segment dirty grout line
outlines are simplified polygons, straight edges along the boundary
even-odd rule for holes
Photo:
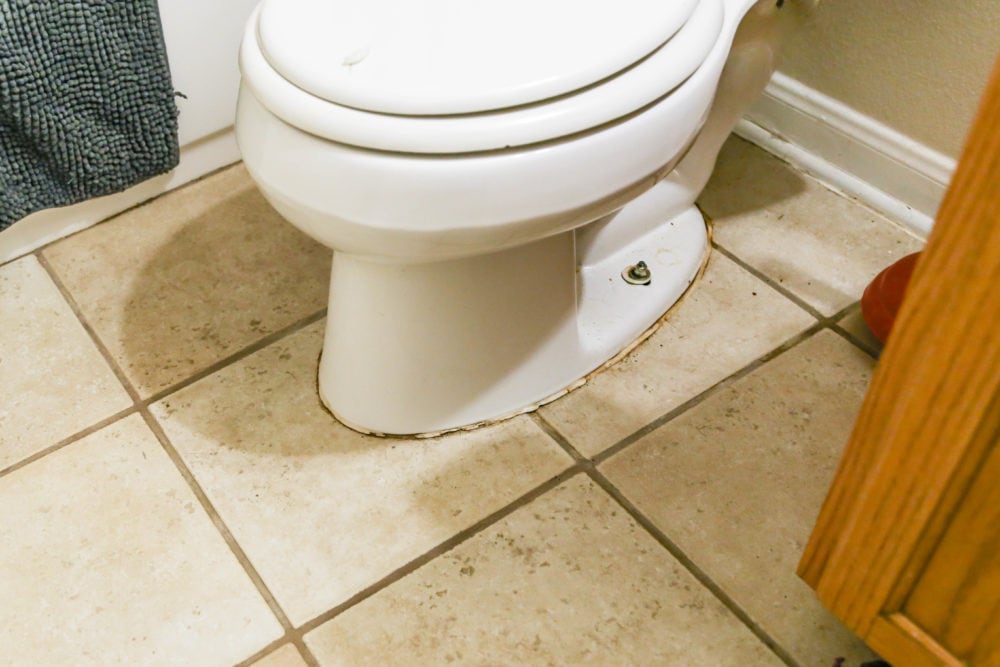
[[[329,610],[304,623],[299,629],[304,635],[359,604],[435,559],[473,537],[481,533],[519,509],[525,506],[584,470],[582,464],[574,464],[561,472],[465,529],[440,543]]]
[[[786,298],[794,303],[813,317],[818,320],[824,320],[829,319],[821,313],[815,308],[793,293],[776,281],[760,271],[726,248],[713,240],[712,245],[713,249],[729,259],[751,274],[759,280],[763,282]]]
[[[272,642],[258,652],[243,660],[235,664],[234,667],[249,667],[258,661],[267,657],[278,650],[289,644],[295,646],[300,656],[309,667],[321,667],[318,661],[305,644],[300,632],[294,631],[287,633],[281,638]]]
[[[45,448],[11,464],[7,467],[0,470],[0,478],[16,471],[42,458],[82,439],[138,411],[135,405],[113,414]]]
[[[641,526],[691,574],[752,632],[755,636],[789,667],[801,667],[782,646],[752,619],[750,615],[717,584],[661,530],[634,505],[594,466],[586,467],[586,474],[611,497]]]
[[[149,409],[148,402],[143,400],[84,315],[76,302],[54,270],[41,253],[37,251],[36,256],[46,270],[64,298],[103,356],[134,403],[132,408],[116,416],[117,418],[133,412],[138,412],[176,468],[251,581],[285,631],[285,636],[289,635],[301,653],[314,665],[318,664],[270,590],[248,558],[219,514]],[[285,336],[288,329],[301,328],[309,323],[302,320],[277,333]],[[325,313],[325,309],[304,320],[316,321]],[[66,443],[75,441],[79,437],[74,437]]]
[[[618,453],[651,432],[704,401],[720,391],[784,353],[800,344],[817,333],[825,329],[836,331],[834,324],[857,304],[852,304],[829,316],[821,319],[768,352],[667,412],[593,456],[594,463],[599,464]],[[552,430],[558,431],[552,426]]]
[[[879,360],[882,352],[873,346],[866,343],[839,325],[834,324],[829,327],[831,331],[837,334],[856,347],[870,356],[875,360]]]
[[[537,410],[528,414],[533,422],[565,451],[569,455],[573,458],[576,463],[585,466],[591,463],[590,459],[581,454],[557,428],[545,419],[543,415]]]
[[[800,344],[825,328],[826,324],[822,322],[817,322],[795,335],[777,347],[699,393],[691,398],[648,423],[592,457],[594,464],[600,464],[680,415],[693,408],[714,395],[777,357]]]
[[[153,433],[203,508],[237,560],[281,625],[286,633],[294,631],[294,627],[272,593],[248,558],[204,491],[201,487],[160,425],[146,406],[142,406],[138,409],[147,426]]]
[[[124,372],[85,315],[77,302],[52,266],[40,251],[36,251],[35,257],[46,271],[64,299],[122,386],[136,405],[141,404],[141,398]]]
[[[139,401],[146,405],[150,405],[239,361],[282,339],[295,333],[324,318],[327,312],[327,307],[323,308],[295,322],[256,341],[196,372],[188,377],[169,386],[153,394],[149,398]]]
[[[649,519],[606,477],[598,470],[595,461],[584,458],[560,432],[541,415],[536,412],[532,414],[533,420],[569,454],[578,461],[578,465],[589,478],[610,496],[644,529],[731,612],[763,643],[779,658],[790,667],[800,667],[788,653],[764,630],[689,557]]]

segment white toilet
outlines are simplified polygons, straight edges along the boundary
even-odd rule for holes
[[[333,413],[352,429],[383,434],[427,434],[468,427],[517,414],[561,395],[641,339],[695,279],[709,249],[705,221],[694,205],[725,138],[773,73],[779,40],[794,11],[776,0],[531,0],[264,0],[251,17],[241,48],[242,86],[235,125],[246,167],[268,200],[288,221],[334,251],[326,334],[319,372],[319,394]]]

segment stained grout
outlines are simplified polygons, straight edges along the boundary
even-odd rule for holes
[[[450,551],[464,542],[494,525],[516,511],[583,471],[583,465],[574,464],[548,480],[528,491],[509,503],[435,546],[334,607],[301,625],[300,630],[304,635],[357,605],[441,555]]]
[[[326,316],[327,310],[325,307],[240,349],[236,352],[207,366],[188,377],[167,387],[153,394],[142,402],[147,405],[151,405],[251,355],[256,352],[305,328]]]
[[[135,405],[141,404],[141,398],[101,338],[91,324],[55,269],[51,265],[41,251],[36,251],[35,257],[48,274],[69,307],[118,380]]]
[[[882,352],[867,344],[839,325],[839,321],[858,307],[857,301],[839,310],[831,316],[824,316],[823,314],[779,283],[717,242],[713,240],[712,247],[747,271],[818,320],[826,324],[828,328],[839,335],[853,345],[877,360]]]
[[[859,338],[851,332],[842,327],[838,322],[830,325],[829,329],[876,360],[880,359],[882,350],[867,343]]]
[[[42,458],[77,442],[108,426],[137,412],[135,405],[115,413],[81,430],[66,437],[54,444],[15,462],[0,470],[0,478],[12,473]]]
[[[642,527],[732,613],[766,646],[789,667],[801,667],[783,647],[772,637],[702,569],[689,557],[661,530],[646,516],[594,466],[586,468],[587,475],[610,496]]]
[[[299,655],[309,667],[320,667],[320,664],[305,644],[304,640],[299,632],[292,632],[272,642],[249,657],[235,664],[234,667],[249,667],[258,661],[263,659],[287,645],[291,645],[295,647]]]
[[[200,486],[161,426],[146,406],[142,406],[139,410],[147,426],[153,433],[215,526],[238,561],[286,632],[294,629],[294,627],[272,593],[248,558],[243,550],[205,492]]]
[[[661,530],[647,517],[599,470],[595,459],[586,459],[542,414],[532,413],[533,420],[561,447],[576,460],[587,476],[611,497],[640,526],[670,554],[732,613],[764,644],[780,659],[790,667],[801,667],[788,652],[784,650],[776,640],[753,620],[751,616],[717,584]]]
[[[302,639],[302,633],[295,628],[273,594],[236,540],[232,533],[148,407],[156,396],[144,401],[84,314],[76,301],[40,250],[35,255],[127,393],[133,402],[133,407],[116,417],[138,412],[206,513],[220,535],[289,638],[294,643],[308,664],[315,666],[319,664]],[[320,319],[326,313],[324,309],[277,332],[265,338],[277,340]],[[224,366],[246,356],[268,344],[259,341],[228,357]],[[77,433],[60,446],[80,440]],[[195,379],[178,385],[186,386]],[[115,422],[112,418],[105,425]]]
[[[602,451],[593,457],[593,461],[598,464],[617,454],[656,429],[698,405],[725,388],[771,361],[785,352],[795,347],[822,330],[826,326],[821,322],[817,322],[795,335],[777,347],[753,361],[681,404],[673,408]]]
[[[785,287],[718,243],[713,239],[712,244],[714,249],[738,265],[753,276],[773,289],[818,320],[823,320],[827,318],[815,308],[796,295]]]

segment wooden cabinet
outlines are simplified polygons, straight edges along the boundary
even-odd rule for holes
[[[946,665],[1000,667],[1000,344],[1000,67],[997,63],[964,152],[874,378],[831,489],[799,567],[799,575],[813,587],[825,605],[895,667]]]

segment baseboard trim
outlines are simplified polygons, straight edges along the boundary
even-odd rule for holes
[[[858,200],[922,236],[928,234],[955,167],[955,160],[925,146],[889,127],[781,73],[776,73],[763,95],[737,127],[736,133],[817,178],[836,190]]]
[[[143,182],[123,192],[94,199],[70,206],[45,210],[29,215],[0,233],[0,263],[25,255],[51,242],[86,228],[225,166],[237,162],[240,158],[233,128],[229,127],[189,144],[181,149],[181,158],[178,167],[169,173]]]

